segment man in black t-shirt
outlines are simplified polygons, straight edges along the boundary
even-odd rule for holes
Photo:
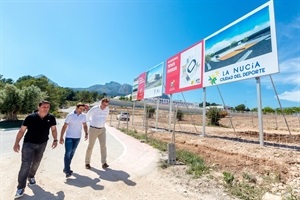
[[[20,147],[19,143],[25,133],[22,149],[22,162],[20,170],[18,176],[18,184],[15,199],[23,196],[26,185],[26,179],[28,179],[29,185],[35,185],[35,175],[37,170],[39,166],[49,138],[49,129],[51,129],[53,140],[52,148],[56,147],[58,142],[57,137],[56,120],[54,116],[48,113],[50,108],[50,102],[46,101],[41,101],[38,107],[38,111],[27,116],[24,121],[16,137],[15,143],[13,148],[15,152],[20,152]]]

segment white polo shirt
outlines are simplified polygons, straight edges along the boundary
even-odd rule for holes
[[[82,132],[83,123],[86,123],[86,115],[82,113],[83,114],[78,115],[74,110],[73,112],[69,113],[66,118],[65,121],[68,125],[66,132],[66,138],[81,138]]]
[[[97,127],[97,128],[101,128],[105,126],[105,122],[107,117],[109,114],[109,109],[108,105],[105,109],[102,110],[99,105],[93,107],[87,112],[86,117],[87,115],[87,121],[91,122],[90,123],[90,126]]]

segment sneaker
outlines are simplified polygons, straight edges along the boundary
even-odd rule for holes
[[[71,172],[66,173],[66,178],[71,177],[73,172],[74,171],[69,171]]]
[[[110,166],[106,163],[105,162],[102,166],[103,169],[108,168]]]
[[[63,173],[67,173],[67,171],[65,170],[63,170]],[[70,170],[71,173],[74,173],[72,172],[74,171]]]
[[[24,188],[20,189],[17,189],[17,191],[15,195],[15,199],[22,197],[24,193]]]
[[[91,168],[90,164],[87,164],[85,165],[86,169],[91,169]]]
[[[29,185],[31,185],[31,186],[36,184],[35,178],[28,178]]]

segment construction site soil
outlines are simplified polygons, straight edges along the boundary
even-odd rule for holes
[[[300,121],[299,116],[290,116],[276,115],[263,115],[263,140],[259,140],[259,127],[258,117],[252,113],[233,113],[226,117],[220,120],[220,126],[208,126],[207,120],[204,128],[202,125],[202,114],[193,114],[185,113],[182,121],[176,121],[174,126],[174,119],[169,125],[169,111],[159,111],[157,120],[155,115],[151,118],[145,119],[143,109],[137,109],[133,110],[120,107],[114,107],[111,111],[110,118],[107,122],[113,127],[126,129],[137,132],[141,134],[147,134],[147,137],[152,137],[168,143],[172,142],[172,135],[174,133],[176,149],[184,149],[199,155],[212,170],[212,174],[222,182],[223,172],[228,172],[234,175],[236,181],[241,181],[246,174],[254,179],[254,183],[259,186],[268,187],[272,193],[281,196],[292,193],[296,199],[300,199]],[[129,122],[116,120],[116,115],[121,111],[126,111],[130,113],[131,117]],[[266,181],[267,177],[273,177],[274,181]]]

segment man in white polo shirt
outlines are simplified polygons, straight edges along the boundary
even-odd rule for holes
[[[109,114],[109,110],[108,106],[110,101],[106,98],[102,98],[100,105],[95,106],[90,109],[87,113],[86,115],[88,120],[90,124],[89,133],[89,142],[85,158],[85,163],[86,169],[90,169],[91,168],[90,164],[91,158],[91,156],[96,139],[98,138],[100,144],[101,158],[102,168],[104,169],[108,167],[109,167],[106,160],[107,156],[106,145],[106,134],[105,123],[106,119]]]
[[[73,157],[80,140],[82,133],[82,127],[83,127],[85,134],[85,140],[87,140],[88,136],[87,126],[86,121],[86,116],[83,112],[85,108],[85,104],[81,103],[78,103],[75,110],[67,115],[66,119],[61,131],[60,142],[60,144],[65,144],[64,167],[63,172],[66,173],[67,178],[71,176],[73,172],[70,167],[71,163]],[[64,136],[63,138],[65,132],[66,132],[65,141],[64,140]]]

